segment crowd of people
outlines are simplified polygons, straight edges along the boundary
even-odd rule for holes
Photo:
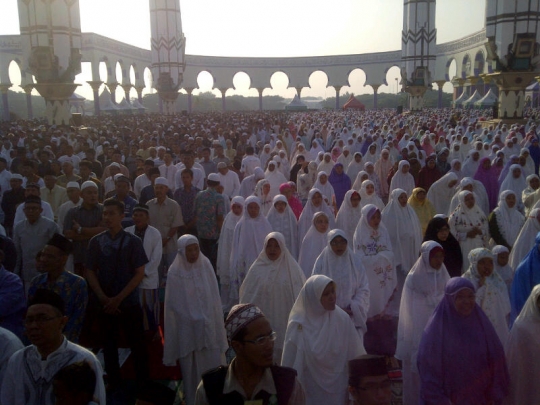
[[[118,349],[120,340],[130,348],[140,401],[173,404],[175,391],[149,380],[148,344],[163,338],[163,365],[181,366],[185,404],[257,403],[300,404],[390,404],[393,370],[402,370],[404,404],[534,404],[540,394],[533,377],[539,373],[540,348],[534,344],[540,323],[540,132],[532,109],[522,124],[494,123],[484,110],[427,109],[417,114],[396,114],[394,110],[231,113],[198,113],[179,116],[145,115],[85,118],[84,127],[60,128],[37,121],[0,122],[0,261],[0,378],[0,404],[106,404],[106,394],[123,389]],[[103,369],[95,354],[103,349]]]

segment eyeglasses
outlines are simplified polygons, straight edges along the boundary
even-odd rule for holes
[[[62,316],[53,317],[49,317],[45,315],[39,315],[35,317],[26,317],[24,321],[24,324],[28,326],[35,322],[38,326],[41,326],[45,324],[45,323],[55,319],[61,318]]]
[[[330,245],[335,246],[346,246],[348,243],[346,239],[343,239],[339,240],[334,240],[330,242]]]
[[[277,333],[273,331],[269,334],[270,335],[262,336],[254,340],[245,340],[242,342],[247,343],[251,343],[258,346],[262,346],[266,344],[267,342],[271,342],[275,341],[277,337]]]
[[[363,386],[358,386],[357,388],[363,391],[370,391],[374,392],[380,390],[388,390],[391,388],[392,382],[388,379],[380,383],[370,383],[366,384]]]

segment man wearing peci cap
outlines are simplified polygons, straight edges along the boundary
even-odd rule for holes
[[[56,233],[49,240],[41,251],[39,260],[44,273],[36,276],[31,281],[27,299],[31,302],[38,289],[46,289],[54,292],[62,298],[65,304],[65,314],[67,317],[67,322],[64,328],[64,334],[69,341],[78,343],[88,299],[88,291],[85,279],[65,270],[65,266],[69,255],[73,249],[73,245],[71,241],[60,234]]]
[[[220,184],[220,179],[219,175],[215,173],[211,173],[208,177],[207,184],[207,189],[198,193],[195,199],[195,220],[201,251],[210,261],[215,271],[217,258],[218,241],[225,214],[224,198],[218,193],[217,189]]]
[[[57,222],[61,230],[65,229],[64,228],[64,221],[68,211],[72,208],[80,206],[82,203],[82,199],[80,196],[80,186],[78,182],[68,182],[66,189],[68,200],[59,207],[58,212],[58,217]]]
[[[17,252],[17,263],[15,273],[21,276],[26,290],[27,292],[31,281],[38,273],[36,263],[36,256],[55,233],[59,232],[59,228],[55,222],[42,216],[41,199],[37,196],[32,195],[27,197],[23,205],[24,214],[26,218],[14,226],[13,239]]]
[[[229,344],[236,354],[229,366],[222,366],[203,374],[201,382],[198,387],[195,401],[195,405],[242,404],[251,403],[265,405],[271,404],[288,405],[296,405],[305,404],[305,397],[303,389],[296,377],[296,371],[290,368],[273,365],[273,351],[275,335],[268,320],[257,306],[250,304],[241,304],[233,307],[229,313],[225,323],[225,327]]]
[[[41,199],[41,194],[39,185],[35,183],[28,183],[24,192],[25,198],[32,196],[40,197]],[[54,215],[51,207],[49,203],[45,201],[41,200],[41,206],[43,210],[42,216],[54,221]],[[25,215],[23,209],[25,204],[20,204],[16,209],[15,217],[14,222],[14,226],[18,223],[25,219]]]
[[[384,356],[368,355],[364,355],[349,361],[349,383],[348,390],[354,400],[354,405],[390,405],[392,397],[391,384],[388,374],[386,362]]]
[[[66,215],[64,222],[63,231],[64,236],[72,240],[74,245],[73,254],[74,269],[76,274],[83,276],[84,267],[83,263],[85,262],[88,242],[93,236],[106,230],[102,222],[103,205],[98,202],[98,189],[96,184],[91,181],[87,181],[81,185],[81,192],[82,204],[69,210]]]
[[[217,165],[218,172],[220,180],[220,183],[223,187],[223,194],[227,195],[231,199],[238,195],[240,191],[240,183],[238,175],[234,172],[228,169],[228,165],[224,162],[219,162]]]

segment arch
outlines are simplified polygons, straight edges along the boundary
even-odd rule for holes
[[[131,86],[135,86],[138,84],[139,80],[139,72],[135,63],[132,63],[129,68],[129,84],[133,85]]]
[[[320,69],[321,70],[314,70],[309,74],[308,79],[309,87],[303,89],[302,96],[305,97],[310,97],[325,98],[330,97],[335,95],[335,91],[332,87],[329,92],[329,86],[328,88],[329,79],[328,75],[324,70]]]
[[[357,94],[362,94],[373,93],[373,88],[366,86],[367,78],[366,72],[361,68],[357,67],[352,69],[348,72],[347,79],[348,86],[342,87],[340,94],[344,94],[347,92]]]
[[[98,70],[99,68],[99,80],[106,83],[109,81],[109,78],[112,78],[112,69],[109,62],[107,57],[104,57],[100,60]]]
[[[445,78],[447,82],[452,81],[457,75],[457,63],[454,57],[451,58],[447,60],[446,67]]]
[[[461,68],[461,73],[460,77],[464,79],[471,75],[473,70],[473,63],[471,58],[469,54],[465,54],[462,61]]]
[[[9,82],[15,87],[22,88],[22,83],[24,74],[21,61],[16,58],[10,61],[8,67]]]
[[[382,93],[395,94],[399,93],[401,89],[400,83],[401,79],[401,71],[398,65],[394,64],[386,69],[385,74],[384,82],[378,90],[378,93]]]
[[[228,93],[228,95],[240,95],[246,97],[251,96],[249,97],[258,96],[258,92],[256,88],[251,87],[252,81],[250,75],[244,71],[240,71],[235,73],[232,79],[233,87]]]
[[[124,67],[124,64],[122,60],[118,60],[115,64],[115,73],[116,81],[120,84],[124,84],[124,82],[127,77],[127,73]]]
[[[215,83],[215,79],[213,75],[207,70],[201,70],[197,75],[197,82],[198,88],[196,88],[202,92],[207,91],[212,91],[214,88]]]
[[[270,77],[270,87],[265,89],[263,94],[267,96],[280,96],[286,98],[292,98],[296,95],[296,91],[293,87],[289,87],[290,81],[288,74],[283,71],[279,70],[272,73]]]
[[[477,76],[483,73],[484,73],[485,65],[485,58],[484,53],[480,50],[479,49],[475,56],[474,69],[474,76]]]

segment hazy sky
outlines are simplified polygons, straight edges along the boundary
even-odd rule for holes
[[[184,33],[187,39],[186,54],[225,56],[309,56],[340,54],[351,54],[400,49],[403,20],[403,0],[180,0]],[[149,50],[150,44],[149,0],[80,0],[82,32],[93,32]],[[482,29],[485,22],[485,0],[438,0],[436,18],[438,43],[454,40]],[[0,0],[2,11],[0,15],[0,34],[19,34],[17,0]],[[324,74],[315,73],[309,83],[315,88],[303,90],[302,95],[334,96],[334,89],[325,89]],[[372,92],[371,87],[363,87],[363,73],[354,73],[350,78],[352,89],[342,89],[359,93]],[[226,93],[258,94],[255,90],[247,92],[248,82],[238,75],[235,84],[240,89]],[[280,94],[289,97],[295,90],[284,91],[285,85],[276,77],[272,84],[282,88],[277,91],[267,90],[264,94]],[[385,92],[395,92],[396,87],[392,77],[399,73],[396,68],[388,77],[390,86],[378,90]],[[83,67],[84,71],[77,79],[80,84],[89,79],[88,67]],[[199,84],[202,90],[209,90],[211,83],[200,77]],[[88,89],[81,88],[77,91],[87,96],[89,87],[85,85]],[[12,82],[17,77],[16,71],[12,76]]]

